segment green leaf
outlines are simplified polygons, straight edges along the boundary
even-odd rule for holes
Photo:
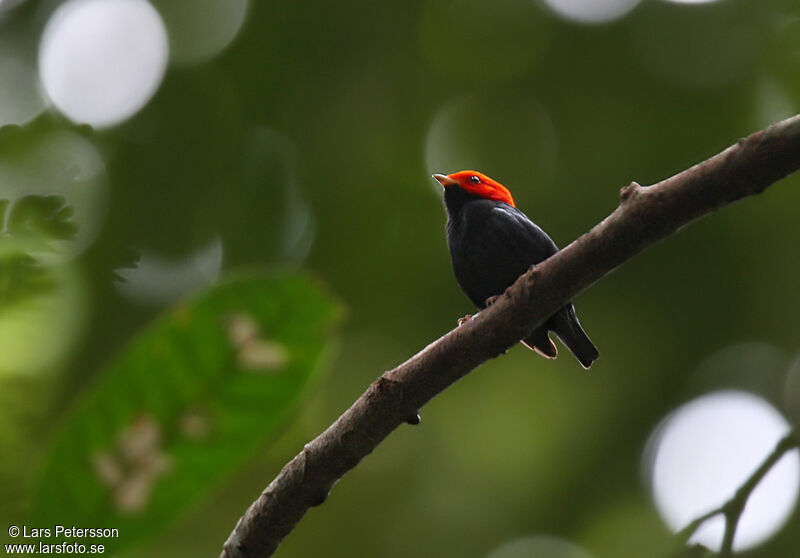
[[[55,283],[48,269],[44,267],[35,259],[29,255],[19,251],[7,250],[0,246],[0,312],[13,305],[45,293],[54,287]],[[4,239],[0,239],[1,245]]]
[[[9,199],[0,199],[0,233],[5,229],[5,216],[7,208],[9,204]]]
[[[66,240],[74,239],[78,229],[77,225],[72,221],[74,211],[72,207],[66,204],[64,197],[59,195],[50,195],[46,196],[28,195],[17,200],[12,207],[8,219],[8,231],[12,236],[33,238],[41,241]]]
[[[180,304],[145,330],[90,387],[63,423],[42,472],[33,512],[38,525],[70,525],[119,528],[119,538],[104,539],[107,548],[118,548],[155,533],[249,457],[294,416],[305,389],[330,352],[332,331],[340,316],[339,306],[315,283],[303,275],[288,273],[262,274],[226,281],[192,302]]]
[[[42,252],[52,252],[51,241],[68,240],[75,238],[78,228],[72,220],[73,208],[67,204],[63,196],[55,195],[28,195],[15,200],[13,205],[9,199],[0,199],[0,311],[15,305],[26,302],[51,290],[56,284],[52,276],[52,269],[43,263],[41,258]]]
[[[112,280],[122,283],[128,282],[124,274],[124,270],[132,270],[137,268],[141,258],[141,254],[137,251],[128,247],[123,249],[123,251],[117,255],[112,266]]]

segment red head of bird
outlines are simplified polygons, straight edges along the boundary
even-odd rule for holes
[[[446,189],[452,187],[457,187],[469,194],[486,199],[504,202],[513,207],[517,207],[509,190],[500,183],[480,172],[471,170],[463,170],[449,175],[435,174],[432,176]]]

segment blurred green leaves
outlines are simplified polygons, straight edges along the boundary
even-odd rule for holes
[[[72,221],[73,211],[62,196],[54,195],[43,196],[29,195],[16,200],[12,205],[8,199],[0,199],[0,310],[42,294],[55,285],[48,268],[40,260],[40,254],[54,250],[52,242],[74,239],[78,228]]]
[[[533,3],[527,0],[502,0],[490,3],[473,0],[458,2],[443,0],[430,0],[425,3],[421,14],[419,34],[422,50],[431,63],[444,73],[458,77],[471,76],[477,79],[514,77],[524,73],[540,59],[550,42],[553,31],[550,18]]]
[[[31,238],[45,243],[56,240],[67,240],[75,238],[78,228],[71,220],[74,212],[72,208],[68,206],[62,196],[54,195],[45,196],[29,195],[21,198],[15,203],[9,215],[6,226],[9,234],[21,238]],[[0,210],[3,206],[0,202]]]
[[[42,267],[34,258],[27,254],[19,252],[13,252],[0,256],[0,310],[17,302],[30,298],[42,293],[51,288],[54,284],[47,272],[46,268]]]
[[[109,545],[126,544],[156,532],[254,453],[266,437],[273,435],[291,418],[303,393],[331,350],[331,333],[340,316],[340,307],[314,282],[303,275],[287,273],[254,274],[228,280],[193,301],[179,304],[142,332],[84,393],[50,448],[33,507],[36,521],[68,524],[118,527],[120,538],[106,541]]]

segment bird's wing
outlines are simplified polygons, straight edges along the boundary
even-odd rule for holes
[[[558,252],[558,247],[548,235],[537,225],[530,220],[522,211],[503,203],[493,208],[489,215],[490,226],[486,228],[495,232],[500,237],[496,240],[504,246],[510,256],[515,256],[528,267],[541,261]]]
[[[548,235],[520,211],[504,203],[492,202],[475,202],[464,210],[469,212],[461,223],[469,222],[472,226],[454,231],[453,235],[464,248],[453,252],[453,263],[457,280],[472,301],[480,308],[484,307],[485,300],[490,296],[499,295],[530,267],[557,252],[558,248]]]

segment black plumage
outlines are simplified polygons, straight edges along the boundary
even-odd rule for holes
[[[476,171],[463,171],[448,176],[433,175],[444,187],[444,202],[447,214],[447,240],[456,279],[464,292],[478,309],[485,309],[487,299],[501,294],[533,265],[544,260],[558,251],[558,247],[545,232],[514,206],[513,198],[505,187]],[[525,345],[550,358],[556,358],[557,350],[547,333],[551,330],[570,350],[586,369],[598,356],[598,351],[582,328],[572,303],[568,303],[523,341]]]

